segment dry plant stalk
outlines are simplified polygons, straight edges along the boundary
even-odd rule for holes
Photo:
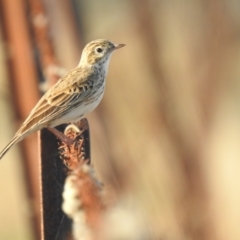
[[[63,160],[68,169],[68,176],[65,181],[63,196],[62,210],[73,220],[73,236],[77,239],[92,239],[93,231],[98,228],[100,217],[104,208],[101,192],[102,192],[102,185],[95,176],[93,168],[90,165],[90,156],[89,151],[86,147],[86,140],[84,133],[88,132],[88,123],[86,119],[82,119],[79,124],[79,128],[75,125],[69,125],[64,132],[69,138],[77,140],[76,142],[69,146],[64,143],[59,147],[61,154]]]
[[[68,169],[70,171],[75,170],[81,162],[86,162],[88,165],[90,162],[90,158],[86,158],[85,143],[84,145],[85,140],[83,136],[83,134],[86,129],[81,130],[76,126],[71,124],[67,127],[65,131],[65,135],[72,139],[76,140],[74,144],[70,145],[68,145],[65,143],[61,143],[59,149],[61,153],[61,157],[64,163]]]
[[[39,60],[45,76],[47,80],[46,84],[41,85],[42,90],[45,91],[52,85],[61,77],[67,72],[59,66],[55,57],[53,44],[51,39],[49,35],[49,20],[48,16],[45,11],[43,3],[41,0],[28,0],[32,26],[34,37],[35,42],[39,53]]]

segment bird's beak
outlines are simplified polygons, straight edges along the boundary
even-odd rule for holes
[[[112,50],[116,50],[125,46],[125,44],[114,44],[114,49]]]

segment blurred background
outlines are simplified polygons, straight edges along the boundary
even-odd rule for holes
[[[41,96],[58,78],[78,64],[82,49],[89,41],[101,38],[108,39],[115,43],[125,43],[126,47],[115,53],[110,64],[105,95],[99,107],[92,113],[87,116],[90,124],[91,138],[92,163],[98,177],[103,183],[108,203],[118,209],[115,216],[109,216],[109,239],[140,239],[189,240],[208,239],[215,240],[240,240],[240,64],[240,2],[235,0],[172,0],[164,1],[152,0],[148,1],[110,0],[94,1],[68,0],[0,0],[0,149],[5,146]],[[27,240],[38,239],[39,229],[38,141],[37,134],[34,134],[10,150],[0,163],[0,239],[11,240]],[[125,233],[124,237],[116,238],[118,230]]]

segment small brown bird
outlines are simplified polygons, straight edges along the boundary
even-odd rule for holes
[[[43,96],[32,110],[29,115],[8,145],[0,152],[0,160],[8,150],[15,144],[23,139],[30,134],[45,127],[49,129],[51,132],[55,133],[57,137],[62,137],[54,127],[61,124],[71,122],[75,122],[81,119],[86,114],[94,110],[102,99],[105,86],[105,81],[108,69],[109,62],[113,51],[126,45],[122,44],[114,44],[107,40],[101,39],[90,42],[87,44],[83,51],[81,59],[78,66],[63,77],[59,79],[57,83],[50,88]]]

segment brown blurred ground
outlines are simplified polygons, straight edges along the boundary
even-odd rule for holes
[[[81,21],[81,35],[85,43],[96,38],[105,38],[117,43],[125,43],[127,46],[114,54],[110,66],[105,97],[97,110],[89,115],[92,146],[92,160],[97,174],[104,184],[109,202],[119,208],[120,225],[128,218],[126,212],[132,216],[132,222],[137,222],[137,232],[141,235],[152,236],[145,239],[203,239],[236,240],[240,239],[240,192],[239,188],[240,182],[240,114],[239,101],[240,85],[239,76],[240,48],[239,3],[235,1],[180,1],[79,1],[74,8],[79,15]],[[27,216],[20,208],[14,209],[21,202],[23,206],[27,206],[27,201],[23,190],[19,191],[21,181],[21,166],[16,166],[18,157],[13,155],[16,147],[3,159],[0,165],[1,187],[0,226],[4,228],[0,233],[7,234],[5,238],[0,235],[0,239],[18,239],[11,236],[14,222],[7,221],[6,205],[12,205],[8,213],[13,214],[11,218],[26,219],[19,231],[26,235]],[[70,44],[65,32],[64,17],[60,18],[63,1],[52,1],[45,5],[52,18],[51,33],[59,64],[69,70],[79,63],[75,53],[80,53],[80,46]],[[0,145],[4,146],[14,131],[14,123],[7,126],[8,120],[2,120]],[[6,108],[8,87],[7,81],[0,86],[1,109]],[[17,196],[8,196],[6,190],[14,192]],[[10,164],[8,172],[4,168],[4,164]],[[9,112],[10,118],[13,119],[13,113]],[[76,25],[76,32],[80,26]]]

